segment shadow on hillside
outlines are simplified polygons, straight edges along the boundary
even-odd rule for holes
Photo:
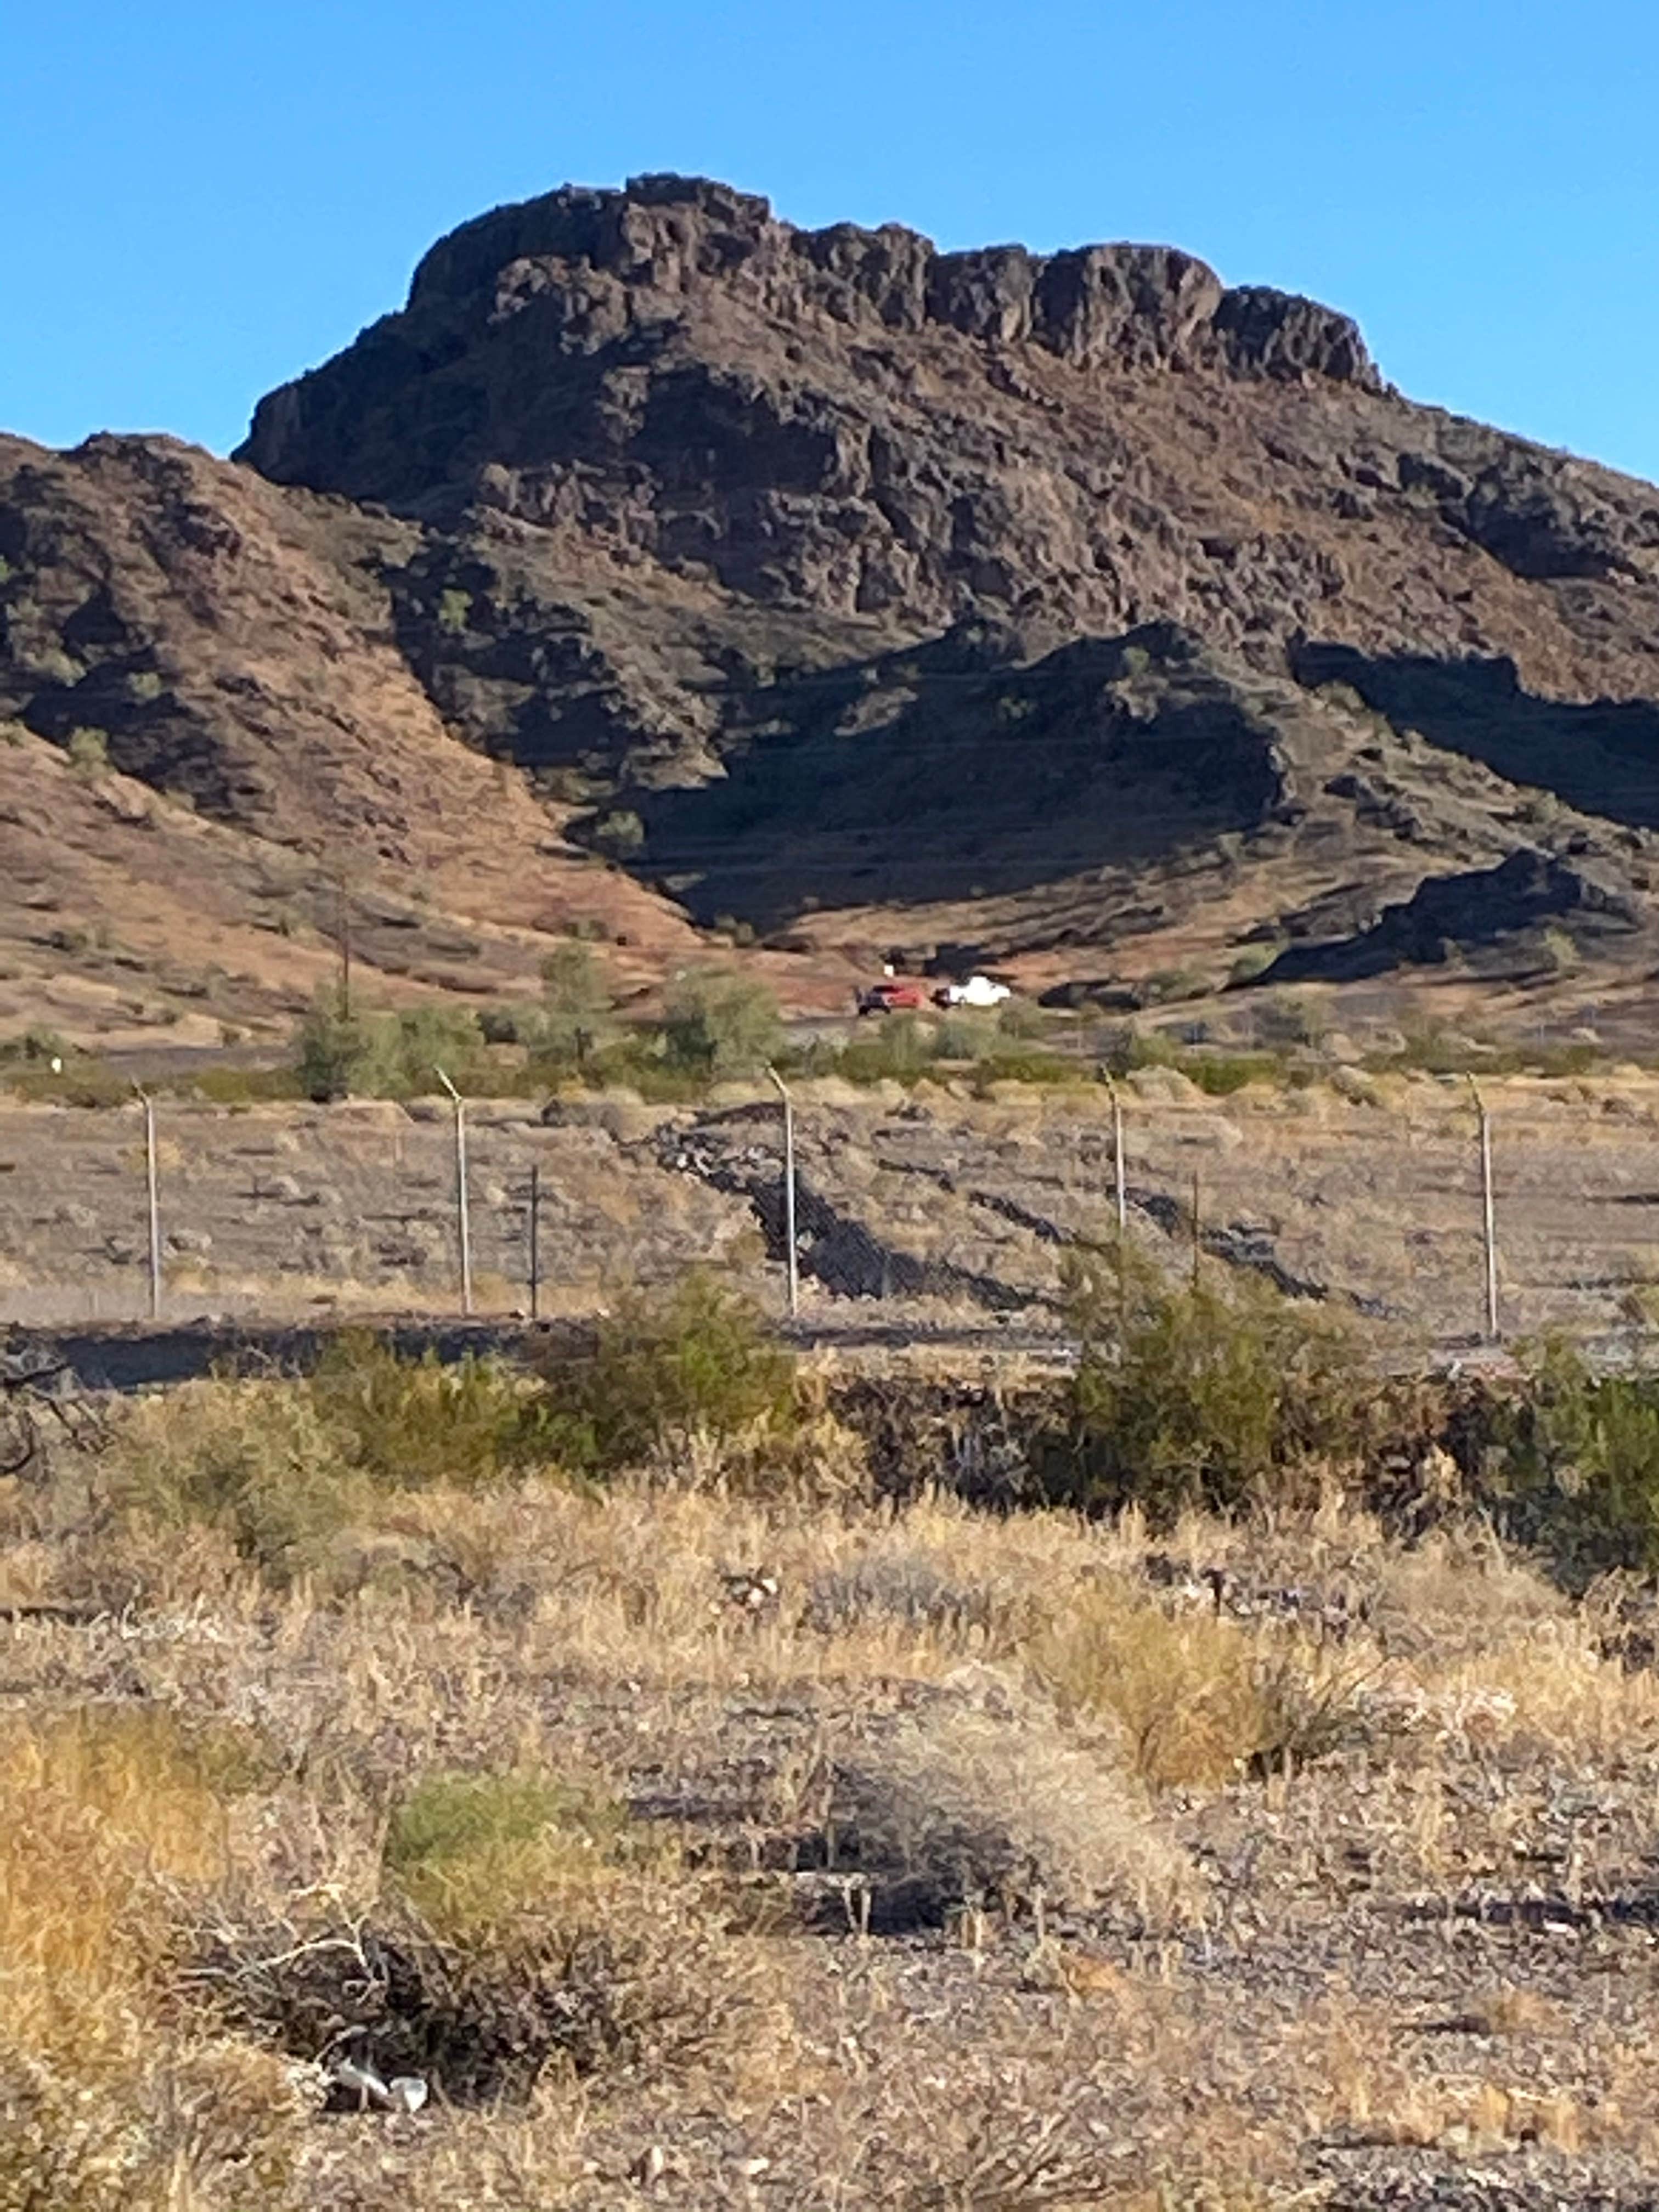
[[[1414,728],[1438,746],[1480,761],[1513,783],[1546,788],[1580,810],[1638,827],[1659,827],[1659,705],[1645,701],[1571,704],[1530,694],[1521,687],[1514,663],[1506,659],[1441,659],[1425,656],[1370,657],[1348,646],[1309,642],[1292,653],[1293,673],[1304,686],[1345,683],[1398,728]]]
[[[787,676],[744,698],[726,730],[724,777],[696,787],[632,792],[626,798],[644,827],[644,851],[634,871],[665,888],[705,924],[729,915],[766,932],[818,907],[954,902],[1020,893],[1087,870],[1144,866],[1224,833],[1255,828],[1285,797],[1267,731],[1218,676],[1172,633],[1149,630],[1124,639],[1079,641],[1028,666],[994,659],[954,635],[872,662]]]

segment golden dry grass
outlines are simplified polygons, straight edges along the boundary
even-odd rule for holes
[[[1621,1942],[1607,1899],[1635,1895],[1659,1760],[1659,1695],[1601,1650],[1616,1592],[1572,1603],[1477,1528],[1403,1547],[1337,1500],[1270,1527],[1188,1518],[1158,1547],[1176,1568],[1150,1580],[1146,1531],[1048,1511],[993,1519],[943,1495],[878,1508],[851,1487],[845,1437],[823,1441],[842,1477],[759,1493],[748,1473],[678,1462],[588,1491],[537,1468],[405,1490],[336,1467],[294,1383],[205,1384],[131,1409],[108,1456],[0,1506],[0,1603],[43,1608],[5,1627],[0,1853],[0,2074],[9,2111],[0,2205],[241,2212],[458,2203],[1030,2208],[1093,2203],[1239,2208],[1291,2201],[1316,2160],[1408,2153],[1563,2160],[1618,2178],[1648,2156],[1656,2121],[1634,1989],[1609,2009],[1606,1966],[1578,1983],[1524,1920],[1456,1937],[1474,1889],[1519,1915],[1538,1868],[1549,1911],[1599,1911],[1583,1956]],[[333,2035],[356,2019],[357,2046],[428,2074],[441,2094],[416,2118],[319,2114]],[[301,1556],[241,1554],[192,1485],[204,1467],[230,1468],[294,1514],[316,1483],[330,1495]],[[1267,1601],[1285,1583],[1348,1592],[1341,1636]],[[1207,1567],[1257,1607],[1216,1601]]]

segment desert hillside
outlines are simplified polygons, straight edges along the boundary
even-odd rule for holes
[[[155,438],[95,438],[68,455],[0,441],[0,722],[5,723],[7,1014],[25,1019],[64,979],[139,1003],[128,1024],[179,1019],[165,977],[187,978],[220,1024],[291,1015],[344,896],[362,902],[363,958],[397,989],[504,991],[573,921],[611,937],[640,989],[720,931],[802,1006],[834,1007],[884,951],[923,963],[996,960],[1035,994],[1206,996],[1235,981],[1469,986],[1495,1022],[1646,1024],[1659,716],[1659,491],[1402,398],[1342,314],[1273,291],[1231,289],[1188,255],[1130,245],[943,254],[907,229],[799,231],[723,185],[657,176],[611,192],[566,189],[464,225],[422,261],[407,301],[337,357],[263,400],[233,462]],[[115,800],[51,785],[46,745],[132,781]],[[126,988],[97,936],[133,930],[155,940],[148,984]],[[154,881],[185,807],[222,835],[190,829],[190,866]],[[283,898],[292,949],[222,957],[258,934]]]

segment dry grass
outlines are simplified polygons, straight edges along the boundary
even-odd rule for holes
[[[844,1434],[823,1440],[834,1484],[778,1440],[766,1483],[752,1466],[651,1466],[588,1491],[548,1467],[422,1464],[415,1487],[355,1462],[298,1385],[204,1384],[130,1409],[106,1456],[0,1500],[4,1703],[0,1711],[0,2207],[232,2212],[470,2203],[831,2208],[1267,2207],[1310,2186],[1310,2161],[1490,2154],[1617,2180],[1649,2154],[1659,2118],[1634,1961],[1659,1751],[1655,1678],[1602,1656],[1626,1590],[1570,1601],[1486,1533],[1453,1527],[1405,1548],[1335,1499],[1270,1525],[1188,1517],[1154,1547],[1142,1527],[1039,1511],[997,1519],[935,1495],[895,1510],[860,1498]],[[330,2066],[342,2053],[434,2085],[422,2114],[319,2113]],[[1578,1915],[1570,1958],[1549,1917]]]

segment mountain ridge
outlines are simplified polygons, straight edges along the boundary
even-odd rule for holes
[[[49,744],[95,729],[118,770],[322,866],[343,845],[362,872],[525,939],[597,921],[636,987],[698,953],[759,959],[799,1003],[834,1004],[880,946],[925,962],[951,944],[1012,964],[1032,989],[1182,974],[1218,989],[1251,951],[1408,903],[1424,882],[1498,868],[1513,852],[1607,878],[1608,907],[1557,899],[1588,974],[1540,975],[1480,945],[1480,899],[1461,904],[1479,988],[1577,1006],[1595,989],[1641,997],[1659,775],[1659,490],[1407,399],[1382,380],[1351,318],[1291,295],[1233,287],[1176,247],[945,252],[899,225],[796,229],[757,198],[708,180],[648,176],[617,191],[567,187],[462,224],[422,258],[404,307],[263,402],[231,463],[160,440],[94,439],[65,457],[0,441],[0,716]],[[733,953],[733,930],[774,936],[793,952]],[[1392,929],[1407,981],[1420,932]]]

